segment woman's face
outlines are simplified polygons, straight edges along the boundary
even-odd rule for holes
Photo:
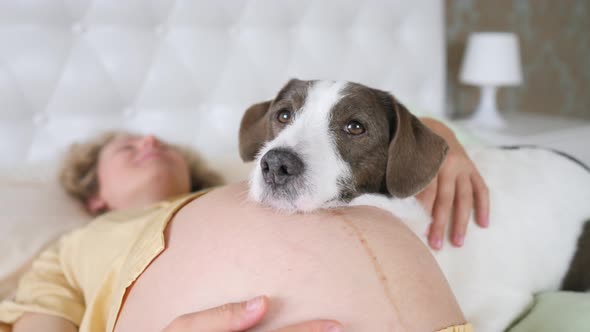
[[[106,209],[113,210],[152,204],[170,197],[190,192],[191,183],[189,167],[183,156],[176,150],[169,147],[152,135],[143,136],[127,135],[119,135],[102,148],[97,167],[99,191],[96,196],[89,200],[89,209],[94,212]]]

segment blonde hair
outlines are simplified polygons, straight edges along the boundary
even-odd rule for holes
[[[91,197],[97,193],[99,188],[97,168],[99,157],[102,150],[108,143],[118,136],[131,133],[120,131],[110,131],[98,136],[91,140],[83,143],[76,143],[72,144],[66,154],[62,164],[59,179],[62,186],[68,194],[85,204]],[[185,158],[190,171],[191,187],[192,192],[222,184],[224,179],[216,172],[208,168],[201,156],[192,149],[185,146],[172,144],[167,144],[169,148],[176,150]]]

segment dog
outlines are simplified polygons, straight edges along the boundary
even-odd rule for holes
[[[273,99],[256,104],[247,109],[241,121],[239,137],[240,154],[244,161],[256,161],[250,180],[250,195],[255,201],[287,212],[304,212],[344,205],[373,205],[389,211],[398,217],[423,240],[431,219],[414,196],[429,184],[445,159],[448,149],[446,142],[426,127],[389,93],[354,83],[326,81],[304,81],[293,79],[286,84]],[[531,302],[536,292],[562,289],[584,291],[590,287],[590,226],[584,223],[590,219],[590,172],[571,160],[551,151],[534,148],[510,149],[485,148],[467,151],[486,181],[490,192],[491,228],[484,230],[473,227],[462,248],[453,248],[448,244],[441,250],[433,253],[468,320],[479,331],[495,332],[504,330]]]

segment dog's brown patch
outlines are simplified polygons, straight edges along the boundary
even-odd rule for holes
[[[365,193],[384,193],[400,198],[404,198],[415,194],[427,186],[434,177],[445,158],[448,147],[445,141],[425,126],[389,93],[355,83],[347,83],[342,92],[341,98],[330,111],[329,130],[334,140],[341,159],[350,165],[351,175],[338,179],[340,190],[338,199],[346,201]],[[264,143],[273,139],[287,124],[276,120],[281,111],[289,111],[295,118],[305,103],[310,85],[311,87],[318,81],[304,81],[293,79],[284,86],[274,100],[254,105],[247,110],[240,127],[240,152],[243,160],[252,161]],[[365,129],[364,133],[354,135],[345,129],[353,121],[361,124]]]
[[[383,103],[383,100],[391,102],[391,97],[388,93],[386,98],[380,98],[379,92],[361,85],[349,83],[343,91],[343,96],[331,111],[330,130],[334,135],[337,149],[341,157],[349,164],[353,181],[352,185],[345,188],[341,195],[344,200],[353,198],[364,193],[380,193],[384,187],[388,156],[388,148],[390,140],[390,124],[393,120],[394,113],[386,111],[387,105]],[[343,132],[344,128],[353,120],[361,123],[367,129],[364,134],[357,136],[351,136]]]
[[[241,121],[239,135],[239,149],[242,160],[247,161],[252,161],[265,142],[272,140],[285,126],[276,120],[277,113],[285,108],[293,113],[295,113],[300,110],[306,100],[308,88],[314,81],[304,81],[292,79],[280,90],[275,99],[255,104],[247,109]]]
[[[436,174],[445,158],[448,148],[446,142],[423,124],[389,93],[354,83],[348,83],[341,99],[331,111],[330,130],[334,133],[338,150],[343,160],[349,163],[352,173],[354,191],[341,198],[345,199],[365,193],[385,193],[400,198],[412,196],[427,186]],[[353,136],[343,134],[343,127],[352,120],[359,122],[367,129],[363,135]]]

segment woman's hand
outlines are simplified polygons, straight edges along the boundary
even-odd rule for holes
[[[458,247],[463,245],[465,235],[471,211],[474,207],[476,214],[476,223],[482,227],[487,227],[489,223],[489,195],[487,186],[475,166],[454,134],[448,127],[436,120],[427,118],[420,119],[432,130],[446,140],[449,147],[449,152],[437,175],[432,181],[417,197],[434,218],[429,228],[428,241],[431,247],[436,250],[441,249],[446,226],[451,218],[451,213],[454,209],[451,242]]]
[[[264,296],[260,296],[246,302],[225,304],[221,306],[203,311],[186,314],[175,319],[163,332],[233,332],[244,331],[258,324],[262,319],[268,309],[268,299]],[[301,323],[282,328],[273,332],[343,332],[342,326],[338,322],[327,320],[316,320]]]

